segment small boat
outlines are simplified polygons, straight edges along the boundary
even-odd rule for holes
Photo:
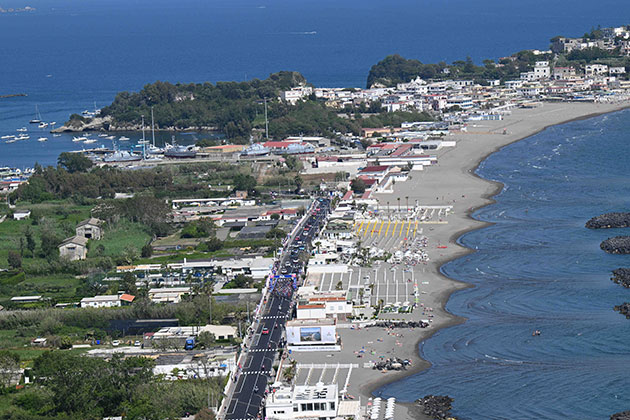
[[[45,122],[40,122],[38,126],[40,128],[44,128],[48,127],[49,124]]]
[[[23,127],[18,129],[15,131],[22,132],[26,132],[28,131],[26,127]]]
[[[34,124],[38,124],[42,122],[41,118],[41,114],[39,112],[38,107],[39,106],[35,105],[36,110],[35,111],[35,117],[29,121],[29,123]]]
[[[39,137],[38,140],[38,142],[45,142],[49,139],[46,137]]]
[[[97,139],[88,139],[83,142],[86,144],[91,144],[97,142]]]
[[[78,142],[87,140],[87,137],[81,136],[77,137],[73,137],[72,140],[74,142]]]
[[[13,139],[7,140],[6,143],[13,143],[17,141],[17,139],[15,138]]]
[[[54,126],[55,124],[56,126],[56,121],[52,121],[51,123],[50,121],[50,125]]]
[[[30,136],[25,134],[22,134],[18,136],[14,139],[19,140],[26,140],[30,138]]]
[[[11,139],[15,138],[15,135],[7,135],[0,137],[2,139]]]
[[[116,137],[112,135],[105,137],[106,139],[110,140],[114,140]]]
[[[125,136],[122,136],[118,139],[121,141],[127,141],[131,139]]]
[[[61,137],[61,134],[53,134],[53,137]]]
[[[104,133],[102,133],[97,136],[99,137],[107,137],[108,135]]]

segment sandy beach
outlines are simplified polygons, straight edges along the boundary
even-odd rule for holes
[[[343,347],[342,351],[326,355],[319,353],[301,353],[294,356],[299,363],[349,363],[358,364],[360,368],[353,369],[348,387],[349,393],[365,402],[379,387],[428,368],[430,364],[419,356],[419,344],[439,330],[466,321],[445,311],[444,306],[453,292],[470,286],[465,283],[448,278],[440,273],[440,267],[447,262],[473,251],[456,243],[457,239],[468,231],[484,227],[484,223],[471,218],[470,214],[479,208],[493,203],[492,197],[502,190],[502,184],[480,178],[474,174],[479,164],[490,154],[509,144],[537,133],[550,126],[590,117],[619,110],[630,106],[627,102],[612,104],[572,103],[546,103],[540,107],[531,109],[518,109],[501,121],[481,121],[469,125],[466,131],[446,138],[457,142],[456,147],[437,150],[438,164],[421,171],[413,171],[408,181],[396,183],[393,193],[375,195],[381,205],[398,203],[398,199],[427,206],[453,205],[453,210],[446,218],[447,224],[424,225],[422,234],[428,238],[426,250],[431,261],[413,266],[413,274],[422,292],[421,301],[425,308],[433,309],[424,313],[418,309],[404,319],[426,319],[427,314],[431,314],[431,326],[425,329],[398,329],[389,331],[382,328],[373,327],[361,329],[339,328]],[[381,372],[363,367],[364,362],[374,361],[379,357],[393,357],[412,360],[412,368],[402,371]],[[397,404],[396,419],[423,419],[427,418],[412,404]],[[394,250],[401,245],[387,241]],[[422,397],[432,390],[421,390]],[[391,318],[401,319],[401,315],[397,314]]]

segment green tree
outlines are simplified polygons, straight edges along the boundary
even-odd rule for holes
[[[28,225],[25,231],[26,248],[30,251],[31,255],[33,255],[35,250],[36,245],[34,240],[33,235],[32,229]]]
[[[275,227],[271,229],[265,234],[266,238],[275,239],[280,239],[284,238],[287,234],[283,230],[276,227]]]
[[[80,172],[85,172],[94,165],[91,160],[80,153],[64,152],[59,155],[58,160],[58,165],[62,167],[66,170],[71,173]]]
[[[5,350],[0,350],[0,384],[5,388],[10,386],[17,379],[19,379],[20,358],[18,354]]]
[[[364,181],[360,178],[356,178],[351,181],[351,182],[350,186],[353,192],[360,194],[364,193],[366,189],[366,185]]]
[[[256,180],[252,175],[239,174],[234,177],[234,190],[251,191],[255,188],[257,184]]]
[[[211,348],[215,343],[216,339],[215,335],[207,331],[202,331],[198,336],[197,343],[204,348],[207,349]]]
[[[207,241],[205,243],[207,247],[208,252],[212,252],[220,250],[223,246],[223,242],[217,238],[216,237],[212,237]]]
[[[141,257],[144,258],[148,258],[152,256],[153,250],[151,245],[150,242],[144,245],[141,250]]]
[[[215,420],[216,418],[215,414],[209,409],[207,408],[203,408],[195,415],[194,420]]]
[[[19,252],[11,250],[9,250],[8,255],[8,262],[9,266],[13,269],[18,269],[22,267],[22,258]]]
[[[128,271],[123,274],[121,285],[122,289],[127,293],[135,296],[138,291],[136,284],[136,275],[132,272]]]

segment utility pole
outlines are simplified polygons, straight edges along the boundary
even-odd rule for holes
[[[213,323],[212,322],[212,312],[211,302],[212,296],[209,292],[208,296],[209,310],[209,324]]]
[[[265,126],[266,136],[267,142],[269,139],[268,122],[267,103],[267,99],[265,96],[264,100],[265,116]]]

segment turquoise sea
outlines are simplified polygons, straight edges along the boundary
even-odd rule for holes
[[[624,112],[554,127],[491,156],[480,166],[479,175],[506,183],[497,204],[481,210],[474,216],[497,224],[466,235],[460,241],[479,251],[445,266],[444,273],[477,286],[452,296],[447,309],[470,319],[466,323],[440,332],[421,346],[422,355],[434,364],[431,369],[381,390],[383,394],[410,401],[427,394],[447,393],[455,398],[455,414],[465,419],[604,419],[612,412],[630,408],[630,397],[625,390],[630,362],[627,340],[630,322],[612,311],[612,306],[630,299],[629,292],[608,280],[612,269],[630,264],[626,257],[604,255],[598,247],[601,240],[620,232],[588,231],[582,227],[587,219],[605,211],[628,210],[630,112]],[[109,104],[120,90],[136,90],[153,81],[194,82],[263,78],[278,70],[300,70],[316,86],[364,87],[370,66],[393,52],[425,62],[452,61],[471,56],[477,63],[528,48],[547,48],[549,39],[558,34],[577,36],[593,27],[629,24],[630,3],[617,0],[391,0],[181,0],[109,0],[105,2],[74,0],[9,0],[0,3],[2,8],[31,6],[37,9],[34,13],[0,14],[0,95],[25,92],[28,96],[0,100],[0,136],[14,133],[32,118],[37,104],[44,120],[62,122],[72,113]],[[68,134],[58,138],[34,129],[30,140],[7,144],[0,140],[0,166],[28,167],[36,163],[55,164],[58,153],[78,147]],[[36,139],[41,135],[49,135],[49,142],[39,143]],[[541,329],[542,337],[530,337],[533,329]],[[158,141],[169,140],[169,134],[162,134]]]

